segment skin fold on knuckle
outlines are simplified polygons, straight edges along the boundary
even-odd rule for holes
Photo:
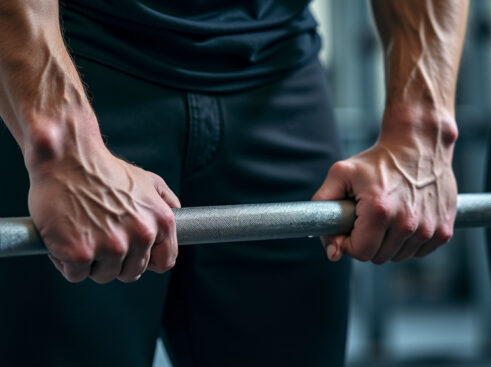
[[[85,265],[89,265],[93,262],[95,255],[93,249],[85,246],[75,246],[75,250],[66,256],[67,260],[65,260],[65,263],[72,264],[80,266]]]
[[[110,236],[100,245],[103,249],[102,251],[104,255],[115,259],[122,259],[126,256],[128,249],[128,244],[123,239],[118,236]]]
[[[171,233],[175,231],[176,224],[174,212],[173,214],[172,210],[168,209],[169,210],[165,210],[165,212],[161,214],[160,219],[160,223],[161,229],[162,229],[167,233]]]
[[[418,240],[422,243],[426,242],[432,239],[435,233],[434,229],[432,225],[427,223],[422,223],[424,224],[421,224],[417,232],[417,236]]]
[[[392,212],[389,200],[382,197],[379,197],[372,200],[371,209],[373,220],[382,223],[387,223],[391,217]]]
[[[436,241],[440,244],[444,244],[449,242],[452,239],[453,235],[453,226],[446,224],[447,225],[443,225],[436,229],[435,236]]]
[[[157,231],[155,227],[142,221],[138,221],[135,225],[136,231],[135,235],[134,244],[144,248],[148,248],[155,243],[157,235]]]
[[[415,233],[418,228],[419,219],[418,218],[414,213],[406,213],[406,214],[402,216],[398,223],[398,229],[402,237],[408,237],[414,233]]]

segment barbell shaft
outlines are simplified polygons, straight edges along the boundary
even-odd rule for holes
[[[329,202],[297,202],[201,207],[193,207],[174,210],[176,221],[178,241],[179,245],[201,244],[291,238],[346,233],[352,228],[355,218],[355,204],[351,201],[331,201]],[[30,218],[8,218],[0,219],[0,257],[46,254],[47,250]],[[455,227],[464,227],[491,226],[491,194],[460,194],[458,198],[457,215]]]

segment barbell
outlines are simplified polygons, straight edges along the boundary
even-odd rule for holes
[[[279,239],[338,234],[351,231],[355,218],[355,205],[353,201],[344,200],[342,201],[310,202],[295,202],[193,207],[174,209],[176,221],[178,244],[183,245]],[[30,217],[0,219],[0,257],[46,254],[48,251],[44,245]],[[455,227],[474,227],[491,226],[491,193],[481,193],[477,194],[459,194]]]

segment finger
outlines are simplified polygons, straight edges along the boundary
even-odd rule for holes
[[[391,259],[391,261],[396,262],[400,262],[408,259],[414,256],[415,253],[419,250],[421,246],[425,244],[426,242],[420,240],[416,235],[414,238],[410,238],[405,241],[399,250]]]
[[[420,247],[417,251],[417,252],[411,257],[420,258],[424,257],[435,251],[441,245],[431,241],[427,242],[420,246]]]
[[[386,233],[385,237],[375,255],[373,256],[372,261],[375,264],[380,265],[385,263],[389,260],[399,251],[402,246],[404,242],[405,238],[400,238],[402,237],[400,233],[394,229],[389,229]]]
[[[322,201],[342,199],[351,193],[351,186],[347,177],[351,170],[351,166],[345,161],[339,161],[334,164],[330,169],[326,178],[322,185],[317,192],[313,196],[312,200],[317,201]]]
[[[141,247],[137,249],[130,249],[128,254],[123,263],[121,272],[116,279],[126,283],[133,282],[139,279],[144,272],[147,268],[150,259],[151,253],[151,248],[149,247],[147,251],[143,252],[143,250]]]
[[[50,259],[58,270],[63,274],[64,272],[64,266],[63,262],[51,254],[48,254],[49,259]]]
[[[159,229],[156,238],[155,244],[152,246],[150,260],[148,265],[148,269],[158,273],[162,273],[172,268],[175,264],[178,252],[177,233],[176,235],[175,217],[171,210],[167,209],[159,219]]]
[[[399,215],[397,219],[393,222],[388,230],[384,239],[378,251],[372,260],[376,264],[383,264],[391,259],[400,251],[407,239],[411,237],[417,228],[418,224],[414,215],[404,213]]]
[[[435,234],[432,239],[425,244],[421,246],[418,250],[413,256],[417,258],[421,258],[428,255],[433,252],[438,248],[443,245],[449,242],[453,236],[453,225],[445,224],[438,228],[435,232]]]
[[[433,223],[429,219],[419,225],[419,227],[412,236],[408,238],[399,251],[391,260],[395,262],[399,262],[410,258],[414,256],[423,245],[430,241],[433,236],[435,231]]]
[[[349,237],[344,240],[342,246],[343,252],[352,257],[362,261],[368,261],[372,259],[378,251],[385,237],[386,232],[391,219],[390,214],[390,207],[388,201],[379,198],[376,200],[362,199],[356,204],[357,219],[355,220],[353,229]]]
[[[63,254],[51,253],[49,256],[57,268],[69,282],[74,282],[72,283],[80,282],[87,278],[90,274],[91,265],[93,261],[93,251],[83,246],[77,246],[73,252],[69,254]]]
[[[348,184],[347,175],[350,170],[350,166],[344,161],[338,161],[330,169],[326,178],[322,185],[312,198],[313,201],[323,201],[341,199],[345,198],[348,194],[350,190],[350,185]],[[346,235],[339,235],[337,236],[322,236],[321,240],[328,256],[329,260],[335,262],[341,259],[343,252],[342,245],[346,239]]]
[[[149,172],[153,183],[156,190],[160,197],[172,208],[180,208],[181,206],[180,202],[178,198],[161,177],[151,172]]]
[[[134,231],[131,237],[132,238],[130,247],[127,255],[122,265],[121,272],[118,277],[119,280],[125,282],[132,282],[138,280],[147,268],[151,252],[151,248],[155,241],[157,234],[156,225],[150,225],[143,222],[138,222],[133,225]]]
[[[326,237],[328,236],[321,237],[321,240],[326,251],[326,253],[330,261],[335,262],[339,261],[343,254],[343,245],[349,236],[345,235],[339,235],[337,236],[332,236]]]
[[[105,240],[105,242],[101,248],[103,249],[92,264],[90,274],[90,278],[96,282],[96,283],[103,284],[107,283],[115,279],[121,272],[123,262],[128,252],[128,240],[126,235],[121,233]]]

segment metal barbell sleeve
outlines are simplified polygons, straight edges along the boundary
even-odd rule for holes
[[[295,202],[182,208],[174,210],[176,221],[178,241],[181,245],[246,241],[289,238],[345,233],[352,228],[355,217],[355,207],[353,201],[332,201],[328,202]],[[10,218],[0,219],[0,257],[46,254],[47,250],[44,246],[30,218]],[[460,194],[458,198],[457,216],[455,226],[464,227],[491,226],[491,194]]]

